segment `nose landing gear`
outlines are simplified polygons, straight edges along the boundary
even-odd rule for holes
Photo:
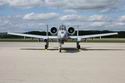
[[[62,50],[62,45],[60,41],[59,46],[59,51],[61,54]]]
[[[61,54],[62,49],[61,48],[61,43],[59,47],[59,51]]]
[[[46,44],[45,47],[45,49],[48,49],[48,44]]]

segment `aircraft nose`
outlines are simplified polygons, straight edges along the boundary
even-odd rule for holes
[[[63,39],[66,35],[65,32],[61,32],[61,36]]]
[[[65,35],[63,34],[61,34],[62,39]]]

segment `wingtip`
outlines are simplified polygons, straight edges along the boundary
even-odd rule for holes
[[[111,34],[118,35],[118,33],[116,32]]]
[[[7,34],[10,34],[10,32],[7,32]]]
[[[118,35],[117,31],[115,34]]]

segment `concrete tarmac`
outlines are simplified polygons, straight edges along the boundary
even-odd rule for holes
[[[50,43],[50,46],[48,50],[44,50],[44,43],[40,43],[24,42],[25,43],[19,42],[0,42],[0,83],[125,83],[125,43],[81,43],[82,49],[80,50],[75,49],[76,45],[75,43],[67,43],[63,45],[64,49],[63,49],[62,53],[59,53],[57,49],[58,49],[58,44],[56,43]]]

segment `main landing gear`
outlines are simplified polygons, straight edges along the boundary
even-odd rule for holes
[[[43,40],[46,42],[45,47],[45,49],[48,49],[49,45],[49,41],[46,39],[47,40]]]
[[[63,51],[62,50],[62,45],[60,43],[59,48],[59,52]]]
[[[81,49],[81,47],[78,41],[77,43],[77,49]]]

